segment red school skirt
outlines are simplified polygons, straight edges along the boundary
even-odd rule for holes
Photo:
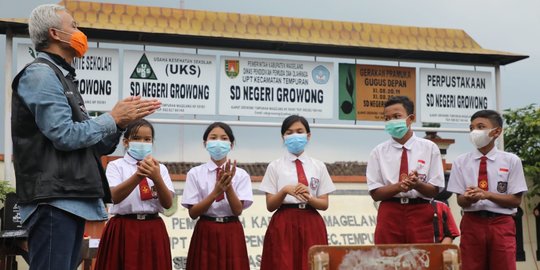
[[[306,209],[288,208],[281,206],[272,217],[265,235],[261,263],[261,270],[273,270],[277,269],[284,270],[308,270],[308,251],[311,246],[316,245],[327,245],[327,231],[323,219],[317,210],[308,206]]]
[[[242,225],[237,217],[232,217],[232,221],[227,218],[218,222],[200,217],[195,226],[189,248],[187,259],[186,269],[191,270],[249,270],[249,261],[244,233]]]
[[[164,270],[168,270],[172,269],[172,263],[169,239],[164,222],[159,216],[145,220],[138,220],[135,215],[129,215],[124,217],[116,216],[112,217],[107,223],[101,238],[96,261],[95,270],[138,270],[143,269]]]

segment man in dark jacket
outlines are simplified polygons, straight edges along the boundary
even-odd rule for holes
[[[28,22],[30,37],[38,53],[36,60],[20,72],[13,81],[12,114],[12,134],[17,193],[19,198],[21,217],[28,231],[30,270],[36,269],[75,270],[80,261],[80,252],[85,224],[85,220],[105,220],[107,216],[103,200],[110,200],[110,193],[100,160],[101,156],[113,152],[124,127],[131,122],[151,114],[161,107],[158,100],[142,100],[138,97],[131,97],[118,102],[110,112],[90,120],[75,81],[75,69],[70,65],[75,57],[82,57],[88,48],[86,36],[77,28],[77,24],[64,7],[50,4],[38,6],[32,12]]]

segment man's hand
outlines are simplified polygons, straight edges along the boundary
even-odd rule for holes
[[[161,103],[158,99],[144,100],[139,96],[133,96],[124,99],[115,104],[115,105],[110,113],[113,118],[115,122],[120,128],[124,128],[130,123],[134,121],[145,117],[153,113],[161,107]]]

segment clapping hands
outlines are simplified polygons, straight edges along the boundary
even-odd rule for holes
[[[130,123],[136,120],[141,119],[153,113],[158,110],[161,106],[161,102],[156,99],[143,99],[139,96],[133,96],[124,99],[116,103],[110,113],[113,118],[115,122],[119,127],[124,128]]]
[[[138,163],[137,170],[137,174],[141,176],[146,177],[154,181],[159,181],[162,179],[160,169],[159,162],[151,156],[150,155]]]
[[[236,172],[236,159],[232,164],[230,159],[223,165],[224,166],[217,177],[218,181],[216,181],[215,188],[213,188],[217,191],[217,195],[227,191],[228,189],[232,187],[232,180]]]

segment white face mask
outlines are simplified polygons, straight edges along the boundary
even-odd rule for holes
[[[496,128],[488,130],[474,130],[470,132],[469,137],[472,144],[478,149],[484,147],[490,143],[493,139],[493,138],[489,136],[489,133]]]

